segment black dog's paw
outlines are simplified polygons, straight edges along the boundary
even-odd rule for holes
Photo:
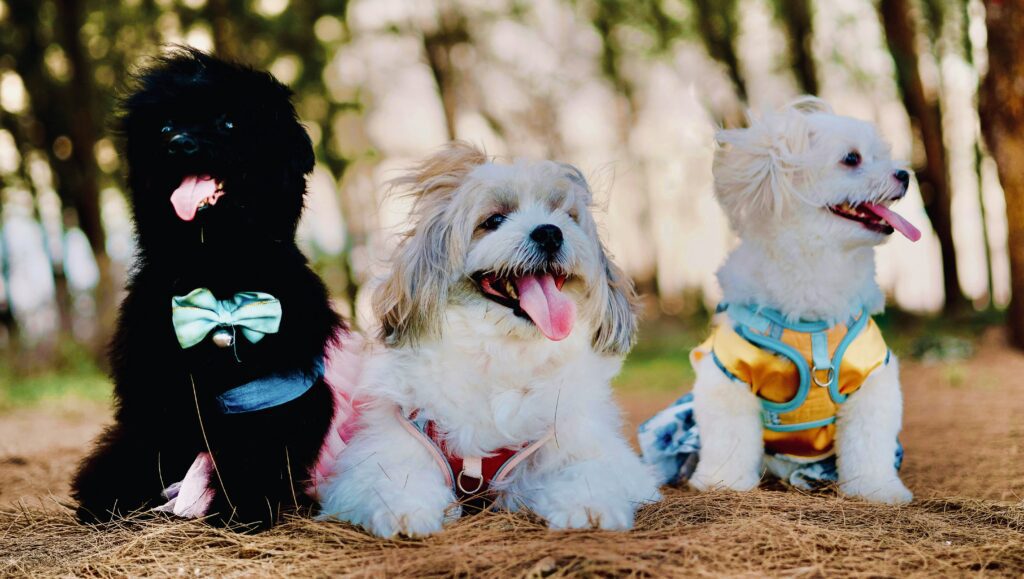
[[[106,513],[106,516],[101,517],[91,509],[83,506],[78,506],[75,511],[75,518],[81,523],[91,525],[97,525],[109,522],[112,518],[111,512]]]

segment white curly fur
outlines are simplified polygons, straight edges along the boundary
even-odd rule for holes
[[[758,305],[777,309],[790,319],[842,321],[866,308],[871,315],[884,309],[884,297],[875,280],[874,247],[885,240],[884,235],[832,214],[826,207],[847,202],[888,202],[903,196],[906,187],[893,175],[903,166],[891,159],[888,147],[869,123],[833,114],[831,108],[819,99],[807,96],[778,111],[750,120],[749,128],[720,131],[714,167],[716,195],[741,241],[717,274],[727,303]],[[913,497],[900,480],[892,463],[903,410],[895,355],[887,366],[873,373],[839,410],[836,446],[841,491],[847,495],[885,503],[907,503]],[[694,412],[701,431],[702,446],[699,464],[689,483],[700,491],[715,488],[747,490],[755,487],[761,475],[763,452],[759,402],[754,393],[729,379],[708,357],[698,365],[694,394]],[[859,167],[846,167],[839,161],[853,150],[862,156]]]

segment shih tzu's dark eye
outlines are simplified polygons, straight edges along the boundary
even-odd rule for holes
[[[493,214],[480,224],[479,228],[488,231],[493,231],[497,229],[507,220],[507,216],[502,214]]]
[[[162,134],[166,134],[171,132],[173,129],[173,123],[170,121],[168,121],[161,127],[160,131]]]
[[[841,163],[849,167],[858,167],[861,163],[862,159],[860,154],[856,151],[851,151],[842,159]]]

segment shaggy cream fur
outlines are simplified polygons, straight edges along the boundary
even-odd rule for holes
[[[621,435],[622,423],[609,386],[635,336],[634,292],[628,280],[607,257],[590,211],[591,193],[577,168],[549,161],[496,164],[468,145],[453,144],[398,182],[415,196],[413,224],[394,256],[391,272],[377,290],[375,305],[384,344],[370,359],[358,396],[372,400],[363,410],[358,431],[338,463],[337,474],[323,493],[322,517],[351,521],[381,536],[430,534],[440,530],[445,520],[461,513],[456,498],[428,450],[402,427],[394,411],[418,411],[439,426],[450,449],[460,456],[477,455],[539,439],[552,429],[555,437],[513,470],[497,489],[497,505],[512,510],[527,508],[544,517],[552,528],[630,529],[638,506],[659,497],[655,480]],[[486,297],[478,280],[485,272],[513,277],[551,271],[568,275],[561,292],[574,302],[578,316],[569,336],[558,341],[545,337],[527,315]],[[540,227],[554,225],[562,232],[561,248],[555,253],[542,253],[530,235]]]

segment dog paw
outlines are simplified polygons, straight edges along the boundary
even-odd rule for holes
[[[596,528],[606,530],[627,530],[633,527],[634,510],[633,505],[628,503],[619,505],[603,504],[569,505],[554,509],[545,516],[551,529],[583,529]]]
[[[870,502],[894,505],[908,504],[913,500],[913,494],[898,478],[881,480],[875,480],[864,478],[844,482],[840,484],[840,489],[843,495],[854,498],[859,498]]]
[[[728,490],[742,492],[753,490],[760,484],[760,473],[732,472],[727,468],[713,469],[701,469],[698,465],[697,469],[688,481],[690,487],[701,492],[716,490]]]
[[[368,530],[379,537],[392,538],[400,535],[408,537],[424,537],[441,531],[445,520],[445,513],[436,513],[426,509],[419,509],[406,512],[385,510],[374,514],[366,524]]]

